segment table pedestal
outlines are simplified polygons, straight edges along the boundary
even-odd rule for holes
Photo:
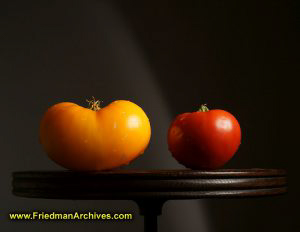
[[[165,200],[152,200],[146,201],[140,200],[136,200],[136,202],[138,205],[140,210],[140,214],[144,216],[144,231],[147,232],[157,232],[158,230],[157,217],[162,214],[162,210],[163,204],[167,201]]]

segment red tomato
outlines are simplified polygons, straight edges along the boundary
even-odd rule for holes
[[[197,169],[216,169],[221,167],[230,160],[237,150],[241,142],[241,130],[238,122],[233,115],[223,110],[210,110],[204,105],[202,105],[199,111],[191,113],[184,113],[177,116],[170,126],[168,133],[168,142],[169,150],[177,161],[188,168]]]

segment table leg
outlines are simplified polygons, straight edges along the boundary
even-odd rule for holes
[[[157,215],[151,214],[144,214],[144,232],[157,232],[158,230],[157,219]]]
[[[162,212],[162,207],[166,200],[149,200],[145,199],[143,200],[135,200],[138,205],[140,210],[140,214],[144,216],[144,232],[157,232],[158,230],[157,222],[157,218]]]

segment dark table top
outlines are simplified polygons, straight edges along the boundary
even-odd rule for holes
[[[66,199],[104,199],[129,200],[158,199],[166,200],[173,199],[223,198],[237,198],[266,196],[284,194],[287,190],[287,179],[285,170],[275,169],[228,169],[209,171],[200,171],[187,169],[177,170],[120,170],[97,172],[48,171],[35,171],[13,172],[13,194],[17,196],[35,198]]]

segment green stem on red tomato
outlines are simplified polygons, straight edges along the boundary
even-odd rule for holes
[[[198,112],[205,112],[209,111],[208,106],[207,108],[207,104],[202,104],[199,109]]]

